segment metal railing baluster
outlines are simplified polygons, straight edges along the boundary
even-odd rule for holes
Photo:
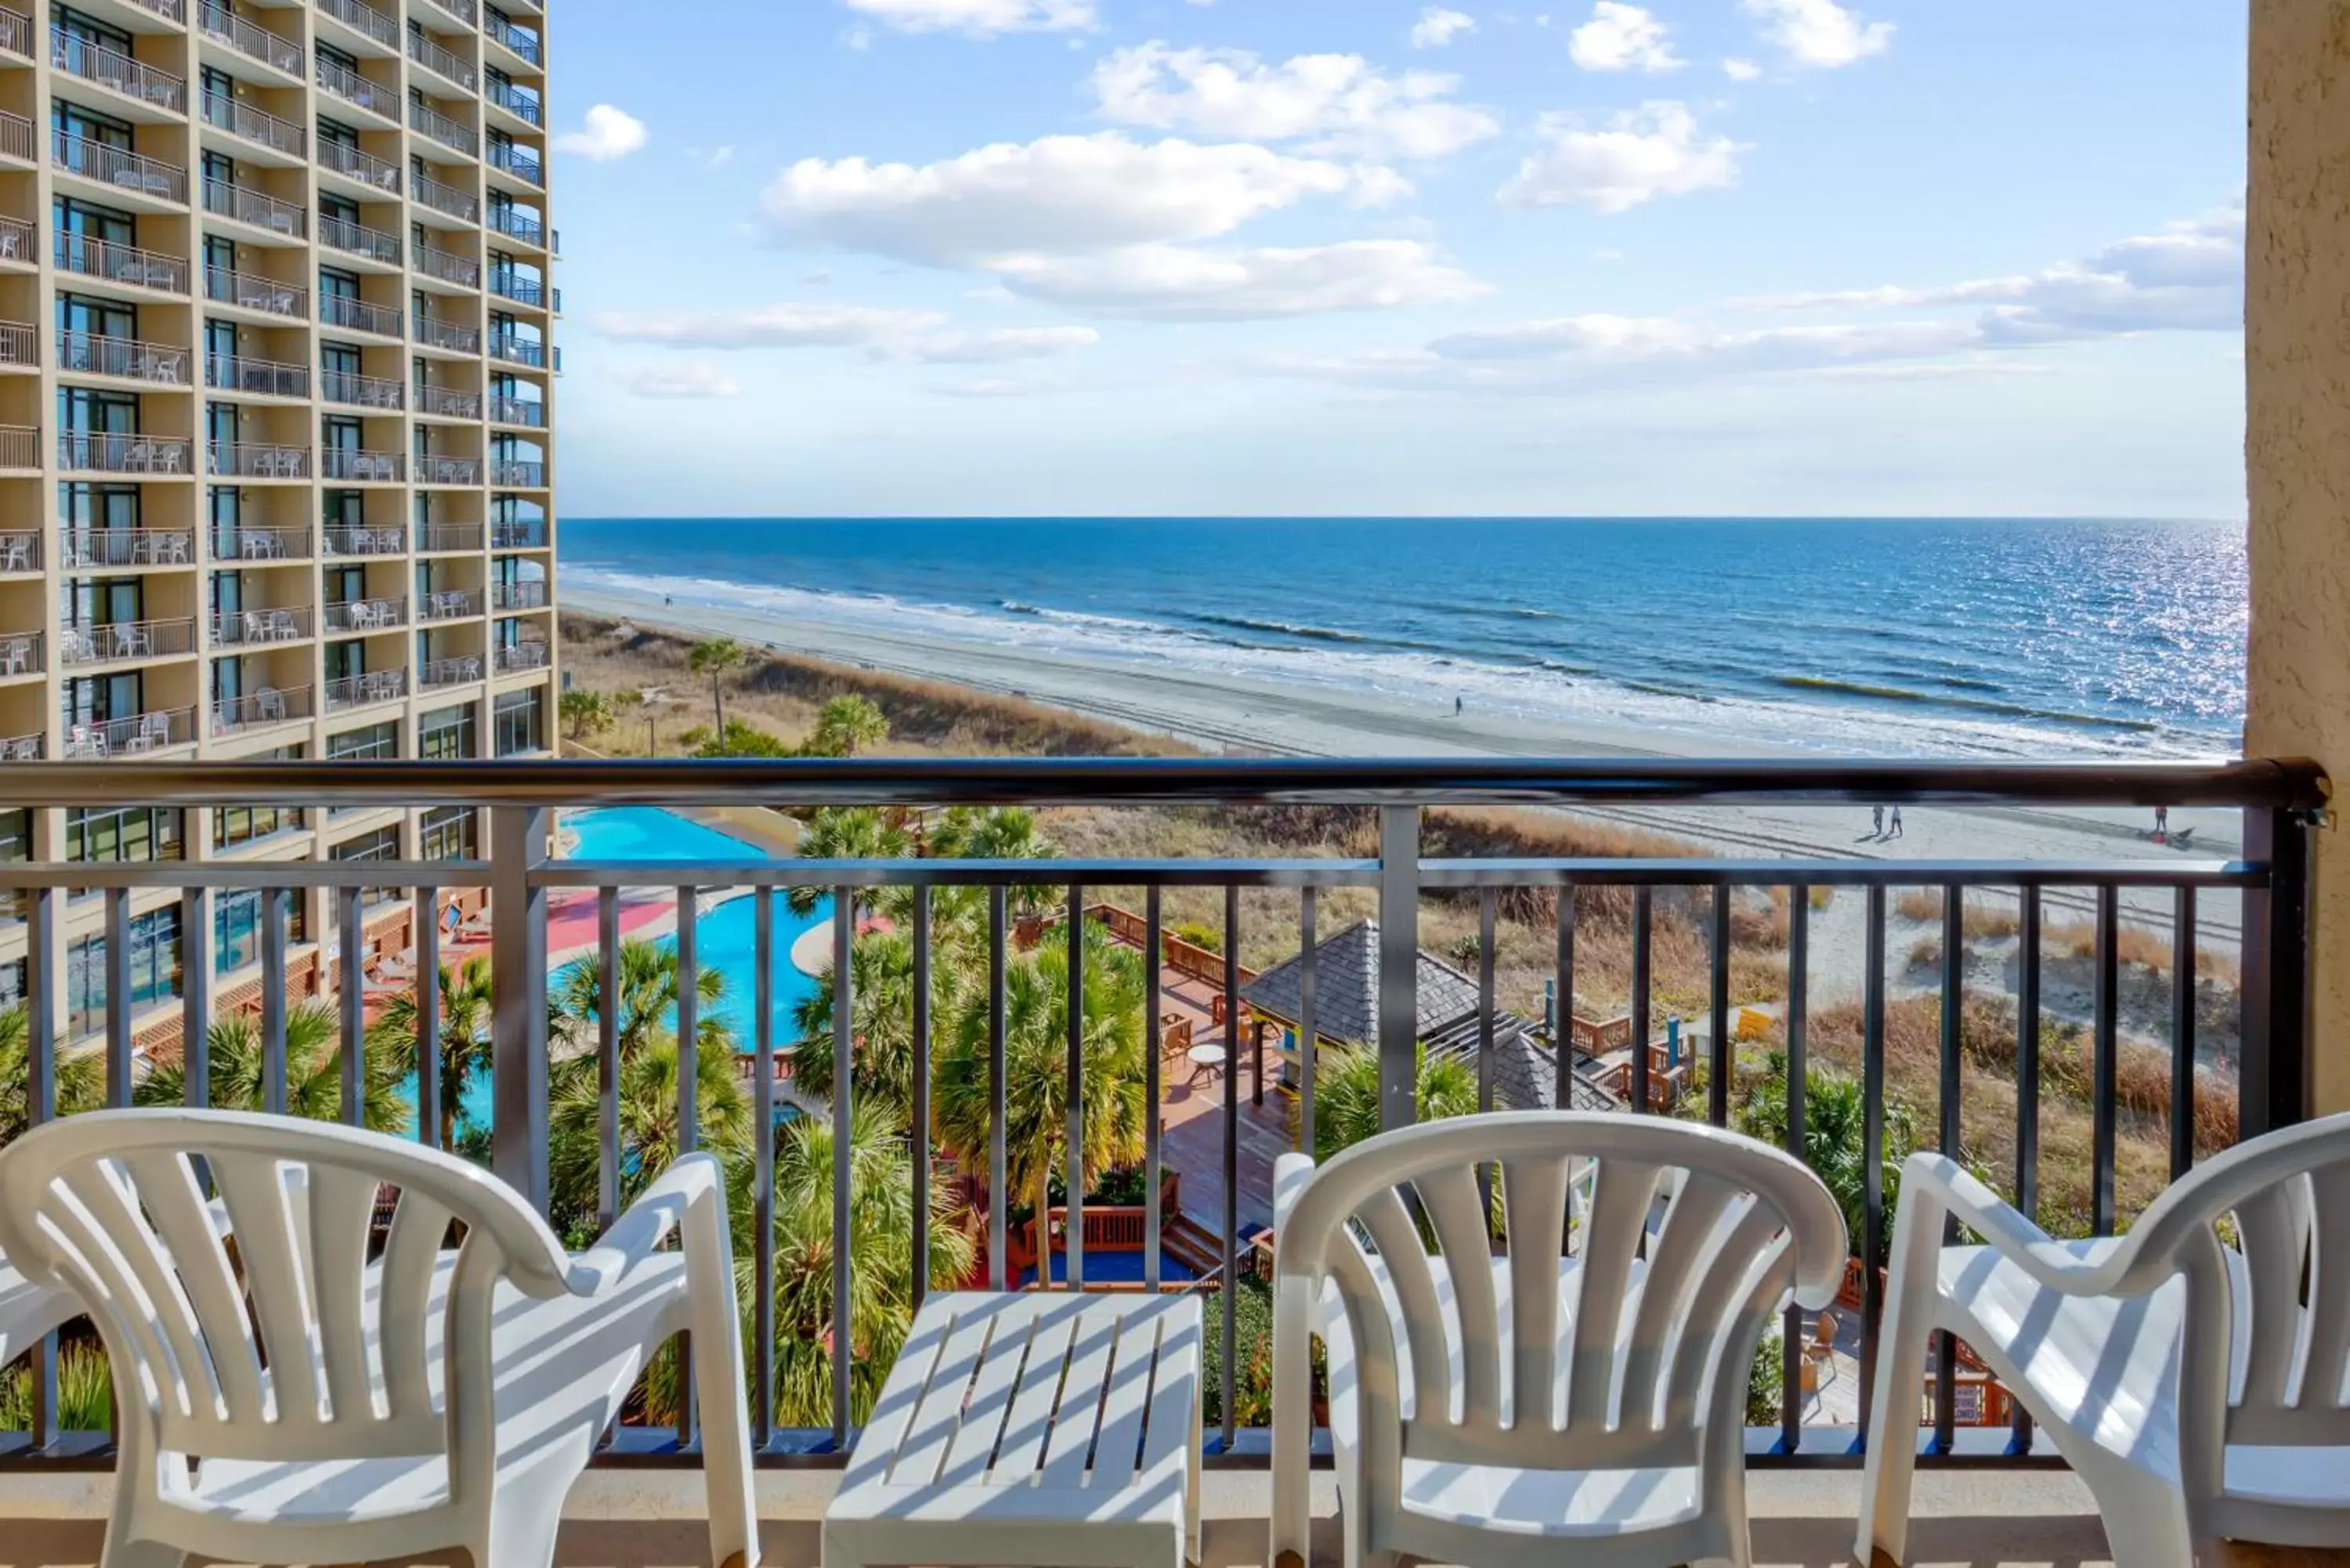
[[[1943,888],[1940,985],[1939,1149],[1950,1158],[1962,1159],[1962,1102],[1961,1013],[1964,999],[1964,886],[1953,884]],[[1956,1336],[1945,1330],[1935,1340],[1935,1415],[1933,1452],[1949,1454],[1955,1445]],[[1945,1219],[1944,1245],[1957,1241],[1956,1222]]]
[[[182,1060],[184,1104],[200,1110],[209,1106],[209,1028],[212,1016],[214,971],[213,893],[206,888],[192,887],[182,889],[181,909],[182,954]]]
[[[831,1354],[832,1434],[836,1449],[845,1448],[848,1438],[853,1355],[850,1181],[855,1060],[853,947],[856,909],[855,888],[837,886],[833,892],[833,1057],[831,1106],[833,1141]]]
[[[130,889],[116,887],[106,891],[106,1105],[110,1108],[128,1107],[131,1102],[133,1054],[131,1027],[131,949],[129,909]]]
[[[2025,1218],[2037,1223],[2040,1106],[2043,900],[2041,888],[2027,886],[2020,891],[2017,1009],[2017,1058],[2015,1179],[2016,1207]],[[2017,1454],[2030,1454],[2034,1439],[2032,1418],[2018,1404],[2012,1424],[2011,1448]]]
[[[1083,887],[1073,883],[1067,892],[1067,1002],[1066,1106],[1066,1282],[1072,1293],[1084,1289],[1083,1207],[1085,1129],[1083,1098],[1085,1019],[1085,909]],[[1047,1216],[1040,1214],[1035,1221],[1040,1289],[1051,1288]]]
[[[547,895],[535,875],[545,865],[549,835],[548,809],[539,805],[500,805],[490,812],[493,1019],[492,1081],[494,1169],[543,1214],[548,1207]]]
[[[774,928],[775,891],[764,886],[754,890],[754,1173],[753,1177],[754,1312],[753,1334],[754,1390],[751,1405],[754,1444],[764,1449],[773,1438],[775,1408],[774,1196],[775,1180]],[[921,1189],[918,1179],[916,1218],[918,1259],[921,1222]]]
[[[1572,1109],[1571,1078],[1574,1056],[1573,1030],[1576,929],[1576,885],[1570,880],[1558,887],[1556,909],[1555,997],[1552,1021],[1555,1064],[1554,1106],[1559,1109]]]
[[[2092,1090],[2093,1140],[2092,1165],[2094,1235],[2111,1236],[2116,1225],[2116,1103],[2118,1033],[2118,899],[2116,888],[2106,885],[2097,888],[2095,921]]]
[[[1635,888],[1632,934],[1630,1023],[1632,1031],[1629,1083],[1633,1113],[1645,1116],[1652,1109],[1650,1053],[1652,904],[1652,888],[1644,883]]]
[[[1228,883],[1224,888],[1224,945],[1223,984],[1226,1048],[1222,1127],[1222,1257],[1221,1299],[1221,1401],[1222,1450],[1232,1451],[1236,1426],[1237,1306],[1235,1293],[1238,1287],[1238,1135],[1239,1125],[1237,1033],[1240,1026],[1239,956],[1241,935],[1239,886]]]
[[[1708,1091],[1708,1120],[1716,1127],[1728,1126],[1732,1057],[1730,1016],[1730,982],[1731,888],[1724,882],[1714,888],[1710,1002],[1711,1023]]]
[[[621,934],[618,888],[598,889],[598,1231],[614,1224],[620,1211],[620,1147],[619,1105],[621,1068]]]
[[[1417,1121],[1419,865],[1420,815],[1417,807],[1387,805],[1380,807],[1378,906],[1379,948],[1378,1038],[1380,1087],[1380,1126],[1383,1132]]]
[[[364,1063],[365,999],[363,969],[359,951],[361,940],[360,888],[354,883],[338,889],[341,943],[340,1003],[341,1053],[338,1104],[341,1122],[348,1126],[363,1126],[365,1085]],[[427,1114],[420,1101],[419,1116]]]
[[[1497,939],[1497,892],[1488,888],[1481,892],[1479,901],[1479,937],[1477,1059],[1476,1063],[1478,1107],[1482,1114],[1493,1110],[1493,1054],[1495,1041],[1495,950]]]
[[[27,953],[27,1122],[35,1127],[56,1119],[57,1022],[66,999],[61,993],[57,889],[42,886],[30,891],[26,907]],[[29,1443],[36,1452],[52,1448],[58,1435],[56,1334],[50,1333],[42,1337],[32,1357]]]
[[[1144,1284],[1147,1292],[1158,1293],[1162,1283],[1161,1203],[1162,1154],[1159,1108],[1162,1094],[1161,959],[1163,952],[1161,889],[1154,884],[1146,889],[1144,956],[1146,1059],[1145,1179]]]
[[[913,1201],[910,1267],[912,1305],[918,1312],[930,1289],[931,1216],[932,1171],[931,1112],[932,1005],[931,946],[932,892],[927,886],[912,888],[912,986],[913,1077],[910,1112]]]
[[[1810,909],[1808,887],[1797,883],[1788,888],[1788,972],[1784,1025],[1785,1062],[1786,1151],[1798,1160],[1804,1160]],[[1790,1305],[1784,1316],[1783,1333],[1781,1447],[1785,1453],[1795,1453],[1801,1446],[1802,1406],[1802,1375],[1804,1360],[1802,1310]]]
[[[415,996],[418,1114],[421,1139],[429,1148],[442,1147],[441,1109],[443,1095],[440,1012],[439,889],[429,885],[415,889],[416,960],[414,978]]]
[[[699,1127],[700,975],[698,959],[698,888],[682,885],[676,891],[676,1066],[678,1084],[677,1154],[681,1155],[700,1148]],[[692,1373],[693,1351],[691,1335],[678,1335],[675,1444],[681,1451],[695,1442],[698,1415]]]
[[[1006,1087],[1007,889],[1000,885],[989,888],[989,1251],[991,1289],[1006,1290],[1008,1235]]]
[[[2176,890],[2174,910],[2171,1103],[2170,1107],[2170,1174],[2174,1181],[2191,1171],[2196,1153],[2196,1102],[2198,1084],[2196,1052],[2198,993],[2198,912],[2195,890],[2183,886]]]
[[[265,984],[262,988],[263,1111],[282,1116],[287,1109],[286,1012],[285,987],[281,984]],[[276,977],[285,973],[287,938],[285,889],[272,888],[262,889],[259,901],[262,929],[263,974]]]
[[[1863,994],[1864,1219],[1862,1247],[1862,1343],[1859,1427],[1863,1445],[1877,1439],[1873,1408],[1883,1309],[1883,1286],[1880,1271],[1886,1250],[1884,1199],[1886,966],[1886,888],[1881,883],[1866,888]],[[1904,1433],[1894,1440],[1915,1441],[1909,1434]]]
[[[1300,995],[1297,1036],[1299,1058],[1299,1149],[1311,1156],[1315,1149],[1315,1075],[1319,1047],[1315,1033],[1316,932],[1316,889],[1309,886],[1300,891]]]

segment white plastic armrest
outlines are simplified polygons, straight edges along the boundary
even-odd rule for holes
[[[1315,1169],[1315,1158],[1304,1153],[1293,1151],[1278,1156],[1274,1174],[1274,1230],[1277,1236],[1285,1226],[1289,1215]]]
[[[588,1250],[571,1258],[567,1283],[575,1295],[598,1295],[657,1250],[698,1200],[712,1199],[723,1207],[725,1200],[723,1169],[715,1157],[704,1151],[682,1156],[655,1180]]]
[[[1912,1154],[1903,1169],[1900,1200],[1905,1209],[1920,1199],[1930,1199],[1959,1223],[2043,1285],[2069,1295],[2092,1297],[2139,1294],[2156,1287],[2170,1275],[2168,1268],[2140,1268],[2140,1236],[2126,1237],[2093,1259],[2085,1259],[2074,1247],[2054,1239],[1952,1160],[1937,1153]]]

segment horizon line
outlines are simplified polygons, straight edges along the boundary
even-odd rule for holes
[[[659,513],[570,515],[560,519],[565,524],[675,521],[701,523],[912,523],[933,522],[1045,523],[1228,522],[1278,523],[1360,522],[1379,523],[1527,522],[1546,523],[2091,523],[2249,527],[2249,518],[2111,514],[1760,513],[1746,514],[1666,513]]]

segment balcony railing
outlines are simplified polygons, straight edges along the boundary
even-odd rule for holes
[[[454,486],[480,486],[483,482],[483,463],[476,458],[425,454],[415,459],[416,483],[422,485]]]
[[[522,673],[546,669],[549,663],[549,645],[543,641],[533,640],[498,646],[494,651],[494,669],[499,674]]]
[[[528,460],[496,459],[492,461],[490,483],[494,486],[519,489],[538,489],[546,487],[546,465],[543,461]]]
[[[516,27],[512,23],[493,17],[485,20],[483,29],[485,35],[532,65],[543,64],[540,39],[536,34],[527,29]]]
[[[203,97],[203,115],[205,122],[246,140],[296,159],[307,155],[309,135],[302,125],[241,102],[227,93],[207,92]]]
[[[221,6],[203,0],[198,8],[198,27],[204,36],[244,55],[292,76],[300,77],[305,69],[305,53],[300,44],[265,28]]]
[[[39,571],[43,568],[42,535],[36,530],[14,529],[0,532],[0,574],[21,574]]]
[[[380,305],[349,296],[337,293],[322,293],[319,297],[321,324],[329,327],[340,327],[395,338],[403,336],[404,313],[397,307]]]
[[[9,7],[0,6],[0,50],[29,58],[33,56],[34,24],[31,16]]]
[[[373,156],[344,142],[324,140],[318,143],[317,161],[320,166],[368,185],[370,189],[395,196],[401,192],[402,171],[397,164]]]
[[[189,198],[185,168],[60,130],[52,134],[52,161],[57,170],[106,185],[117,192],[129,192],[184,205]]]
[[[507,397],[497,397],[491,400],[490,416],[493,422],[543,430],[546,425],[546,414],[545,402]]]
[[[60,530],[60,561],[67,569],[131,566],[193,565],[193,535],[189,530],[148,528],[66,528]]]
[[[38,369],[38,329],[29,322],[0,321],[0,368]]]
[[[395,266],[400,264],[403,253],[401,236],[344,219],[329,217],[322,220],[319,225],[319,242],[328,247]]]
[[[191,618],[178,618],[68,625],[59,632],[58,662],[65,667],[125,662],[192,654],[196,648],[196,623]]]
[[[544,608],[547,602],[547,585],[542,580],[502,581],[493,585],[493,603],[499,611],[517,611]]]
[[[213,476],[285,480],[301,480],[310,477],[310,452],[307,447],[288,443],[239,442],[212,442],[208,448],[209,471]]]
[[[417,607],[418,622],[436,622],[479,618],[484,612],[483,595],[477,590],[445,590],[420,596]]]
[[[58,438],[58,466],[70,471],[172,476],[191,474],[192,444],[189,439],[120,432],[65,431]]]
[[[484,403],[481,394],[423,384],[415,389],[417,411],[425,415],[475,421],[482,418]]]
[[[30,161],[35,158],[36,129],[32,120],[27,117],[9,111],[0,111],[0,155],[25,161]]]
[[[0,213],[0,263],[26,265],[37,265],[36,241],[37,230],[30,222]]]
[[[340,64],[320,57],[316,62],[316,80],[320,89],[346,102],[391,120],[399,119],[399,88],[380,84]]]
[[[313,634],[313,616],[308,605],[275,608],[254,608],[215,612],[211,620],[211,640],[214,645],[261,646],[306,640]]]
[[[124,53],[58,28],[51,29],[51,63],[55,68],[172,114],[184,114],[187,102],[185,78],[140,61]]]
[[[1367,1062],[1386,1126],[1417,1120],[1422,1054],[1502,1095],[1584,1104],[1577,990],[1620,997],[1633,1115],[1657,1105],[1649,1042],[1683,1044],[1689,1118],[1726,1125],[1749,1094],[1785,1107],[1776,1135],[1804,1158],[1815,1090],[1866,1107],[1849,1138],[1859,1307],[1840,1316],[1861,1359],[1873,1364],[1893,1202],[1877,1178],[1897,1154],[1895,1096],[1922,1096],[1914,1136],[1957,1150],[1963,1098],[1979,1139],[2006,1138],[1988,1177],[2073,1236],[2115,1232],[2127,1218],[2110,1200],[2126,1147],[2137,1191],[2219,1147],[2308,1115],[2308,847],[2325,789],[2313,768],[2271,763],[2119,766],[1510,760],[1035,760],[1010,761],[476,763],[431,785],[430,802],[482,811],[484,861],[325,863],[301,868],[335,903],[384,886],[417,891],[412,973],[438,974],[443,888],[491,888],[487,974],[500,999],[492,1056],[464,1097],[494,1107],[484,1132],[494,1171],[536,1205],[592,1215],[649,1157],[619,1113],[628,1047],[604,1033],[580,1163],[554,1162],[548,1064],[598,1054],[598,1022],[549,1014],[551,937],[619,925],[649,880],[645,862],[546,857],[554,814],[601,806],[937,809],[950,805],[1192,808],[1182,825],[1308,814],[1349,847],[1326,856],[1000,859],[732,857],[664,861],[659,881],[673,890],[681,1072],[702,1038],[702,972],[723,966],[735,984],[746,1215],[743,1262],[755,1451],[761,1464],[840,1463],[857,1436],[845,1366],[804,1364],[784,1386],[781,1334],[813,1352],[872,1345],[868,1291],[833,1292],[819,1327],[775,1310],[777,1069],[839,1141],[833,1211],[879,1180],[920,1216],[914,1256],[951,1223],[978,1257],[969,1284],[1016,1289],[1012,1159],[1056,1162],[1051,1138],[1017,1132],[1008,1106],[940,1141],[919,1097],[947,1071],[1036,1097],[1005,1070],[1005,975],[1052,991],[1115,962],[1135,1096],[1143,1287],[1160,1288],[1166,1175],[1196,1171],[1217,1198],[1191,1210],[1210,1317],[1232,1344],[1255,1231],[1271,1213],[1271,1153],[1315,1141],[1331,1106],[1317,1072]],[[2241,812],[2242,853],[2046,861],[1455,855],[1490,826],[1461,807],[1669,808],[1680,821],[1743,803],[1856,811],[1887,800],[1959,810]],[[414,807],[413,764],[49,768],[10,774],[11,801],[33,807]],[[815,1052],[776,1036],[780,945],[809,928],[850,952],[875,907],[888,907],[913,971],[949,981],[865,997],[859,964],[839,965],[830,1059],[848,1063],[869,1017],[901,1027],[915,1109],[865,1090],[812,1097],[804,1080]],[[2120,916],[2195,952],[2196,930],[2171,929],[2198,902],[2241,912],[2240,1002],[2225,1058],[2197,1042],[2199,960],[2164,971],[2181,1023],[2167,1043],[2124,1042]],[[1950,960],[1912,996],[1891,996],[1886,963],[1896,888],[1998,893],[2027,930],[2009,982],[1963,962],[1961,898],[1943,901]],[[283,961],[292,882],[284,867],[214,859],[166,863],[0,865],[0,888],[49,905],[72,888],[256,890],[271,965]],[[1870,1442],[1925,1440],[1923,1397],[1830,1421],[1804,1420],[1801,1333],[1784,1339],[1781,1399],[1742,1445],[1756,1466],[1856,1466]],[[2013,1463],[2036,1447],[2030,1428],[1952,1430],[1952,1399],[1938,1397],[1929,1464]],[[1237,1397],[1254,1356],[1223,1357],[1210,1447],[1227,1464],[1263,1463]],[[1503,929],[1556,998],[1557,1026],[1505,1012],[1495,974]],[[1243,949],[1296,955],[1298,1018],[1274,1021],[1243,992]],[[1182,1092],[1164,1017],[1205,1032],[1231,1027],[1222,1083]],[[1816,895],[1828,900],[1856,994],[1832,1025],[1814,994]],[[1116,1286],[1094,1262],[1099,1206],[1072,1182],[1061,1246],[1069,1287]],[[632,1404],[613,1461],[699,1465],[699,1455]],[[1090,1038],[1054,1064],[1044,1126],[1086,1104],[1104,1055]],[[1107,928],[1060,971],[1027,950],[1066,939],[1016,917],[1032,900]],[[1380,915],[1357,966],[1313,975],[1339,904]],[[2074,984],[2042,913],[2092,910],[2095,984]],[[898,1166],[876,1176],[846,1159],[851,1116],[881,1115]],[[1762,1042],[1738,1041],[1740,991],[1766,984],[1785,1000]],[[399,670],[337,682],[328,707],[396,699],[407,683]],[[140,1069],[128,1009],[109,1018],[100,1051],[121,1084]],[[1283,1054],[1282,1037],[1326,1038],[1348,981],[1359,1044]],[[577,978],[619,993],[622,944],[588,937]],[[1473,931],[1457,967],[1419,950],[1422,923],[1445,918]],[[1997,986],[2018,1004],[1979,1041],[1963,1033],[1969,1005]],[[60,995],[62,943],[30,946],[32,994]],[[240,1001],[198,985],[185,1001],[189,1038]],[[1168,940],[1181,907],[1205,911],[1222,951]],[[258,1024],[265,1072],[284,1072],[286,1018],[272,1011]],[[795,926],[782,894],[813,885],[831,904]],[[2041,1199],[2059,1174],[2095,1209],[2076,1217]],[[894,1252],[838,1256],[843,1269],[903,1270],[904,1242]],[[1664,1035],[1663,963],[1691,1028]],[[68,1464],[39,1430],[20,1465]],[[1549,1068],[1513,1086],[1498,1070],[1506,1055]],[[183,935],[191,973],[212,971],[202,931]],[[1087,889],[1120,888],[1138,910],[1101,909]],[[749,912],[712,913],[718,897],[749,891]],[[2126,1103],[2111,1072],[2125,1049],[2132,1069]],[[1188,1102],[1180,1126],[1160,1137],[1161,1107]],[[909,1293],[965,1282],[914,1273]],[[502,748],[537,742],[519,724]]]
[[[327,550],[332,556],[347,557],[374,557],[400,556],[408,552],[408,533],[405,527],[397,525],[382,527],[338,524],[327,527],[324,531]]]
[[[425,664],[418,672],[418,685],[423,689],[438,689],[456,685],[478,683],[484,678],[484,660],[482,655],[467,655],[432,660]]]
[[[0,736],[0,762],[29,762],[42,760],[47,754],[47,737],[40,732],[16,736]]]
[[[146,712],[116,720],[68,724],[61,758],[68,762],[140,756],[195,742],[195,710],[186,707]]]
[[[404,408],[405,388],[400,380],[330,369],[320,374],[320,395],[324,401],[395,412]]]
[[[258,311],[291,319],[306,319],[308,315],[308,294],[306,286],[255,274],[210,265],[205,274],[207,297],[214,302]]]
[[[327,682],[326,707],[329,712],[358,707],[401,701],[408,693],[408,671],[403,668],[347,676]]]
[[[484,160],[490,167],[507,172],[531,184],[543,186],[545,182],[544,166],[537,155],[528,151],[507,144],[494,144],[489,148]]]
[[[310,373],[307,366],[237,356],[213,354],[206,360],[206,386],[214,389],[265,396],[307,400],[310,392]]]
[[[541,279],[526,276],[504,269],[493,269],[489,284],[490,291],[503,297],[534,307],[541,306],[546,298],[546,286]]]
[[[191,385],[190,351],[182,347],[150,343],[78,331],[65,331],[57,337],[57,368],[60,372],[116,378],[167,386]]]
[[[546,231],[540,218],[504,206],[494,204],[491,211],[490,223],[496,231],[521,243],[539,248],[546,247]]]
[[[38,427],[0,425],[0,470],[33,470],[42,467],[40,434]]]
[[[311,529],[302,525],[241,525],[216,529],[212,537],[212,556],[216,562],[268,563],[282,561],[307,561],[313,557]]]
[[[426,175],[417,175],[414,183],[414,198],[421,204],[465,223],[479,222],[481,202],[473,192]]]
[[[547,548],[547,529],[544,520],[493,523],[491,530],[491,547],[499,550],[533,550]]]
[[[475,88],[477,78],[473,67],[461,57],[420,33],[410,33],[408,42],[408,51],[411,58],[445,79],[454,82],[470,93]]]
[[[393,17],[359,0],[317,0],[317,10],[387,47],[397,47],[400,26]]]
[[[307,721],[314,716],[313,688],[307,684],[296,687],[278,689],[266,688],[213,705],[213,724],[214,735],[233,734],[245,730]]]
[[[406,470],[405,454],[400,452],[328,447],[320,453],[322,479],[358,483],[403,483]]]
[[[478,261],[428,246],[419,245],[414,250],[413,265],[417,272],[465,288],[479,288],[481,280],[481,265]]]
[[[327,604],[324,607],[322,623],[325,631],[330,635],[375,633],[405,626],[408,620],[408,601],[403,598],[368,598]]]
[[[411,130],[469,157],[478,155],[481,140],[476,132],[461,122],[423,104],[411,102],[408,120]]]
[[[536,126],[541,123],[542,106],[536,96],[517,89],[510,83],[493,80],[486,85],[485,95],[488,100],[530,124]]]
[[[176,26],[184,24],[186,17],[184,0],[128,0],[130,4]]]
[[[203,206],[208,213],[269,230],[290,238],[307,237],[307,209],[252,189],[216,180],[205,180],[203,185]]]
[[[41,673],[46,670],[46,638],[41,632],[18,633],[0,632],[0,680]]]
[[[490,337],[489,352],[494,358],[536,369],[544,369],[546,362],[546,348],[543,342],[494,332]]]
[[[484,546],[484,529],[480,524],[431,524],[420,526],[417,549],[424,553],[478,553]]]
[[[420,315],[413,323],[416,339],[420,344],[470,355],[477,355],[481,352],[482,332],[480,327]]]
[[[432,0],[440,9],[456,18],[466,29],[473,29],[477,25],[479,14],[474,0]]]

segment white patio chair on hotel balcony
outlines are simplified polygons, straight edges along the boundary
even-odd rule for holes
[[[2117,1568],[2170,1568],[2218,1561],[2222,1540],[2314,1547],[2350,1545],[2350,1121],[2341,1115],[2254,1139],[2206,1161],[2156,1199],[2124,1238],[2058,1242],[1946,1158],[1913,1155],[1903,1172],[1874,1408],[1893,1417],[1918,1410],[1929,1333],[1953,1331],[1986,1362],[2096,1497]],[[1865,1562],[1873,1544],[1898,1561],[1905,1553],[1916,1441],[1895,1440],[1870,1445],[1856,1549]],[[1951,1217],[1986,1245],[1943,1247],[1944,1217]]]
[[[1399,1553],[1484,1568],[1642,1568],[1750,1558],[1744,1500],[1744,1397],[1756,1344],[1788,1299],[1815,1309],[1834,1297],[1848,1251],[1842,1215],[1820,1179],[1790,1157],[1732,1133],[1659,1119],[1559,1111],[1461,1117],[1399,1129],[1350,1148],[1317,1170],[1305,1155],[1284,1156],[1276,1168],[1273,1555],[1278,1568],[1304,1560],[1308,1536],[1309,1334],[1325,1339],[1346,1568],[1390,1563]],[[1495,1254],[1480,1198],[1479,1172],[1487,1172],[1508,1252]]]
[[[746,1568],[758,1561],[748,1468],[747,1417],[721,1168],[707,1154],[679,1159],[588,1252],[568,1256],[541,1218],[490,1174],[451,1156],[384,1136],[299,1119],[190,1110],[88,1112],[33,1129],[0,1153],[0,1244],[29,1276],[78,1290],[104,1337],[120,1408],[117,1480],[104,1558],[107,1568],[176,1568],[187,1552],[262,1563],[361,1562],[464,1546],[484,1568],[546,1568],[567,1493],[656,1346],[683,1329],[693,1334],[713,1559]],[[237,1240],[234,1259],[208,1221],[196,1160],[215,1186]],[[371,1228],[382,1189],[397,1191],[380,1257],[369,1262]],[[674,1231],[681,1251],[655,1251]]]

